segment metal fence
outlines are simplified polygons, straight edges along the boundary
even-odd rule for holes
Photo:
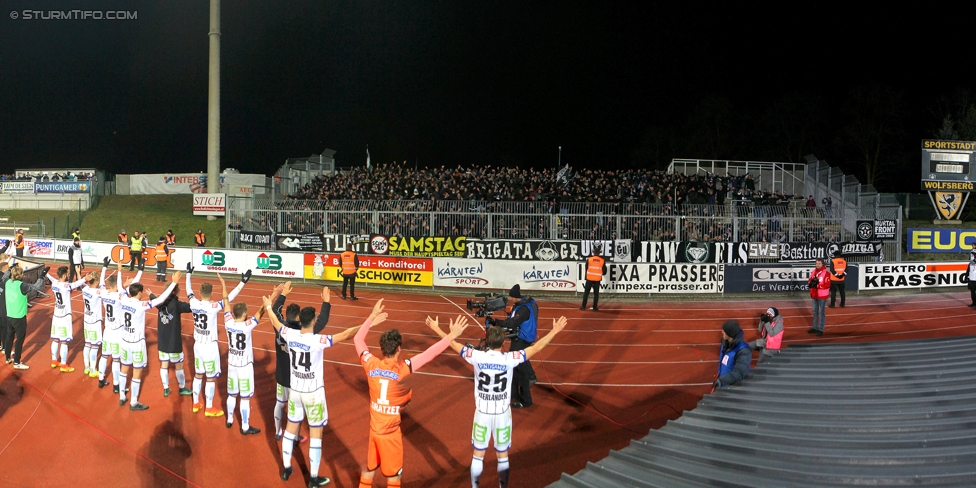
[[[242,247],[237,236],[239,230],[286,233],[363,234],[401,235],[411,237],[463,235],[485,239],[630,239],[637,241],[774,242],[800,242],[853,241],[855,224],[844,221],[857,215],[837,209],[799,207],[792,205],[758,205],[746,204],[677,206],[638,204],[561,204],[557,209],[538,202],[421,201],[301,201],[264,202],[230,197],[227,212],[228,231],[227,240],[234,247]],[[880,207],[878,217],[898,220],[900,229],[900,206],[893,209]],[[897,242],[886,242],[884,252],[889,259],[900,256],[900,236]]]

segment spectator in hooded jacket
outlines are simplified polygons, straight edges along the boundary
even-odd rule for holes
[[[751,350],[748,343],[743,340],[743,333],[737,321],[731,320],[723,323],[723,339],[721,344],[720,359],[718,369],[718,377],[713,383],[713,388],[722,388],[737,383],[748,374],[752,357]]]
[[[783,318],[775,307],[769,307],[764,314],[760,317],[759,328],[761,338],[754,341],[749,344],[750,348],[761,352],[757,364],[759,364],[771,358],[780,352],[784,330]]]

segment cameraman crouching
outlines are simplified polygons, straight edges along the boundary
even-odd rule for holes
[[[759,329],[761,334],[761,338],[749,343],[751,350],[760,350],[760,354],[757,364],[760,364],[778,354],[781,349],[784,327],[783,318],[775,307],[770,307],[760,317]]]
[[[493,326],[498,326],[510,331],[517,331],[517,336],[512,338],[509,351],[523,350],[532,345],[536,338],[538,319],[538,306],[534,299],[528,296],[523,297],[520,292],[520,287],[517,283],[511,288],[509,296],[518,300],[513,306],[509,318],[504,320],[496,320],[492,319],[488,322]],[[535,381],[536,376],[530,362],[527,360],[514,368],[512,403],[512,408],[524,408],[533,405],[529,386]]]

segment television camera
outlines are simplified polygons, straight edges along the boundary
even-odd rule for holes
[[[503,295],[492,293],[474,295],[478,298],[482,298],[484,300],[468,299],[466,305],[468,310],[474,311],[474,315],[480,318],[485,317],[485,322],[486,337],[488,328],[496,326],[495,320],[491,317],[495,312],[502,311],[506,308],[509,299]],[[519,331],[518,327],[504,327],[506,338],[512,338],[517,336]],[[481,338],[477,347],[467,343],[466,346],[482,350],[487,350],[486,338]]]

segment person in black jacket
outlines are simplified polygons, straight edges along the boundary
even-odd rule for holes
[[[499,326],[516,334],[511,339],[509,351],[517,351],[526,349],[535,342],[537,333],[538,315],[538,305],[532,297],[520,294],[520,285],[516,284],[511,288],[509,296],[519,300],[513,306],[509,318],[504,320],[496,320],[492,319],[488,322],[493,326]],[[525,408],[533,405],[530,389],[531,385],[536,382],[536,376],[530,362],[527,360],[514,368],[513,377],[512,400],[511,408]]]
[[[275,439],[280,440],[283,433],[285,410],[290,394],[291,365],[289,351],[287,343],[281,336],[278,330],[275,334],[276,372],[276,404],[274,412],[275,430]],[[300,330],[299,314],[301,310],[300,304],[292,303],[285,308],[284,318],[282,312],[287,295],[292,291],[290,280],[281,285],[281,291],[272,306],[273,313],[284,326],[296,330]],[[325,323],[327,323],[329,311],[325,311]],[[301,436],[299,443],[305,442],[306,436]],[[321,332],[321,328],[319,328],[315,333]]]
[[[713,383],[713,388],[722,388],[737,383],[748,374],[752,357],[752,348],[743,340],[744,335],[738,322],[734,320],[723,323],[723,337],[721,345],[720,358],[718,368],[718,377]]]
[[[74,282],[76,278],[82,276],[81,271],[85,269],[83,258],[83,252],[80,246],[80,238],[77,237],[73,239],[73,244],[68,249],[69,271],[69,275],[68,282]]]
[[[185,373],[183,367],[184,359],[182,335],[182,313],[191,313],[189,303],[179,300],[180,285],[177,284],[167,299],[157,307],[158,311],[158,346],[160,363],[160,377],[162,381],[164,397],[169,396],[171,392],[169,380],[169,364],[173,363],[178,386],[178,393],[182,396],[188,396],[192,394],[191,390],[186,387]],[[150,301],[157,298],[154,294],[150,294]]]

